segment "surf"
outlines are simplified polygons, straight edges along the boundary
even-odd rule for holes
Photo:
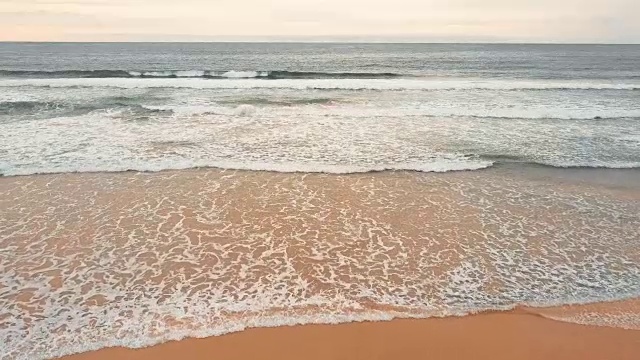
[[[367,79],[384,78],[410,77],[414,75],[385,72],[325,72],[317,71],[311,72],[305,71],[233,70],[56,70],[47,71],[29,70],[0,70],[0,77],[17,78],[135,78],[193,78],[216,79],[251,78],[274,79],[339,79],[360,78]]]
[[[39,79],[0,79],[0,87],[19,87],[23,86],[42,87],[96,87],[119,88],[183,88],[206,89],[252,89],[259,88],[268,89],[321,90],[407,90],[455,90],[459,89],[494,90],[640,90],[640,83],[584,80],[550,80],[546,81],[526,80],[481,79],[474,80],[464,79],[361,79],[354,78],[324,79],[278,79],[267,81],[251,78],[244,79],[230,78],[225,81],[211,81],[201,78],[177,78],[61,78]]]

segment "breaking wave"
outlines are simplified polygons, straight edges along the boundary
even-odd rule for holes
[[[63,104],[55,102],[24,101],[9,101],[7,102],[0,102],[0,115],[9,115],[27,113],[50,110],[56,110],[61,108]]]
[[[257,78],[242,78],[241,74],[235,73],[233,77],[229,76],[226,81],[208,81],[203,78],[190,78],[186,77],[164,78],[160,77],[148,78],[58,78],[0,79],[0,87],[17,87],[26,86],[68,88],[77,87],[100,87],[129,89],[142,88],[182,88],[205,89],[282,89],[305,90],[315,89],[320,90],[382,90],[391,91],[414,90],[432,91],[439,90],[635,90],[640,89],[640,83],[629,82],[625,83],[600,80],[529,80],[507,79],[480,79],[450,78],[446,79],[416,78],[412,79],[406,78],[391,79],[387,78],[301,78],[275,79],[267,81]]]
[[[433,172],[440,173],[454,171],[467,171],[484,169],[492,166],[493,162],[484,160],[446,159],[435,159],[430,163],[395,164],[364,166],[314,163],[274,162],[240,161],[193,161],[189,160],[177,161],[173,160],[152,162],[143,162],[131,161],[124,163],[108,165],[82,166],[59,166],[5,169],[3,176],[19,176],[39,174],[71,173],[122,172],[130,171],[145,172],[157,172],[169,170],[181,170],[197,168],[215,168],[229,170],[261,171],[285,173],[310,173],[343,174],[370,173],[389,171],[400,171]]]
[[[173,113],[173,109],[161,109],[135,104],[128,104],[124,102],[105,102],[87,103],[83,104],[58,101],[8,101],[6,102],[0,102],[0,115],[7,115],[14,116],[19,115],[28,116],[51,115],[52,113],[57,116],[66,116],[86,114],[86,113],[97,110],[119,110],[137,114],[145,113],[146,114],[169,114]]]
[[[202,169],[212,168],[226,170],[256,171],[282,173],[319,173],[339,175],[401,171],[429,173],[439,173],[463,171],[473,171],[487,169],[501,164],[510,163],[520,164],[524,166],[540,166],[561,169],[604,169],[627,170],[640,169],[640,162],[616,162],[606,163],[602,162],[584,163],[558,163],[531,161],[522,159],[504,160],[483,158],[435,159],[431,162],[387,164],[364,166],[336,164],[281,162],[265,162],[234,160],[224,161],[177,160],[159,161],[129,161],[117,164],[103,164],[72,166],[43,166],[0,169],[0,176],[18,176],[67,173],[107,173],[132,171],[146,173],[150,173],[173,170]]]
[[[287,71],[243,71],[229,70],[221,71],[199,70],[72,70],[50,71],[38,71],[20,70],[16,71],[0,70],[0,77],[35,78],[205,78],[209,79],[246,78],[281,79],[336,79],[345,78],[368,79],[406,77],[412,76],[394,73],[354,72],[309,72]]]

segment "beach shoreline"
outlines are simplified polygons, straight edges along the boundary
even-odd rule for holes
[[[421,358],[428,350],[424,338],[446,347],[437,348],[439,358],[499,358],[626,359],[637,350],[638,329],[640,325],[637,273],[638,205],[637,170],[553,169],[506,165],[479,171],[428,173],[399,171],[342,175],[198,169],[144,173],[140,172],[53,174],[0,178],[0,208],[6,216],[0,242],[13,256],[0,255],[2,265],[12,270],[1,275],[0,300],[8,305],[3,315],[9,359],[55,358],[76,352],[87,359],[131,358],[175,358],[184,353],[195,360],[220,353],[222,358],[275,358],[287,352],[268,347],[274,337],[301,347],[287,353],[290,359],[302,358]],[[344,344],[322,350],[304,356],[305,344]],[[456,344],[469,344],[469,353],[458,353]],[[595,347],[611,350],[612,357],[604,357],[604,350],[582,351]],[[359,348],[368,341],[376,344],[369,351]],[[508,344],[499,347],[497,338],[506,336]],[[489,335],[487,346],[474,342]],[[548,308],[555,304],[589,304]],[[545,344],[524,354],[536,342]],[[565,338],[570,350],[560,349]],[[484,310],[517,308],[501,312]],[[382,341],[392,335],[394,343]],[[444,318],[440,316],[478,314]]]
[[[71,359],[75,360],[130,359],[346,359],[612,360],[638,358],[640,334],[640,107],[640,47],[580,45],[295,43],[0,43],[0,239],[0,360]]]
[[[62,357],[61,360],[102,360],[118,358],[135,360],[188,358],[193,360],[214,358],[231,359],[316,359],[320,360],[333,359],[470,359],[569,360],[636,359],[640,348],[640,331],[582,325],[552,320],[523,308],[502,312],[490,312],[460,317],[417,319],[397,319],[379,322],[361,322],[332,325],[302,325],[271,328],[254,328],[235,333],[200,339],[192,338],[169,342],[141,349],[110,348]]]

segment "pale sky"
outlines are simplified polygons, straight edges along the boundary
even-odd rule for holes
[[[0,0],[0,41],[204,41],[227,40],[348,40],[450,42],[592,42],[640,43],[640,0],[181,0]]]

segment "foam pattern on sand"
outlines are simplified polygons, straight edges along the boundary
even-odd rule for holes
[[[0,336],[3,340],[0,356],[10,359],[46,358],[110,346],[142,347],[171,339],[224,334],[248,327],[390,319],[396,317],[424,317],[467,314],[489,309],[508,309],[521,304],[541,306],[594,302],[640,296],[640,203],[636,197],[601,191],[587,186],[533,182],[487,173],[418,174],[414,173],[355,174],[347,176],[202,170],[158,173],[77,174],[0,178]],[[637,312],[625,317],[609,317],[608,326],[633,327],[640,323]],[[600,324],[583,316],[579,322]]]

